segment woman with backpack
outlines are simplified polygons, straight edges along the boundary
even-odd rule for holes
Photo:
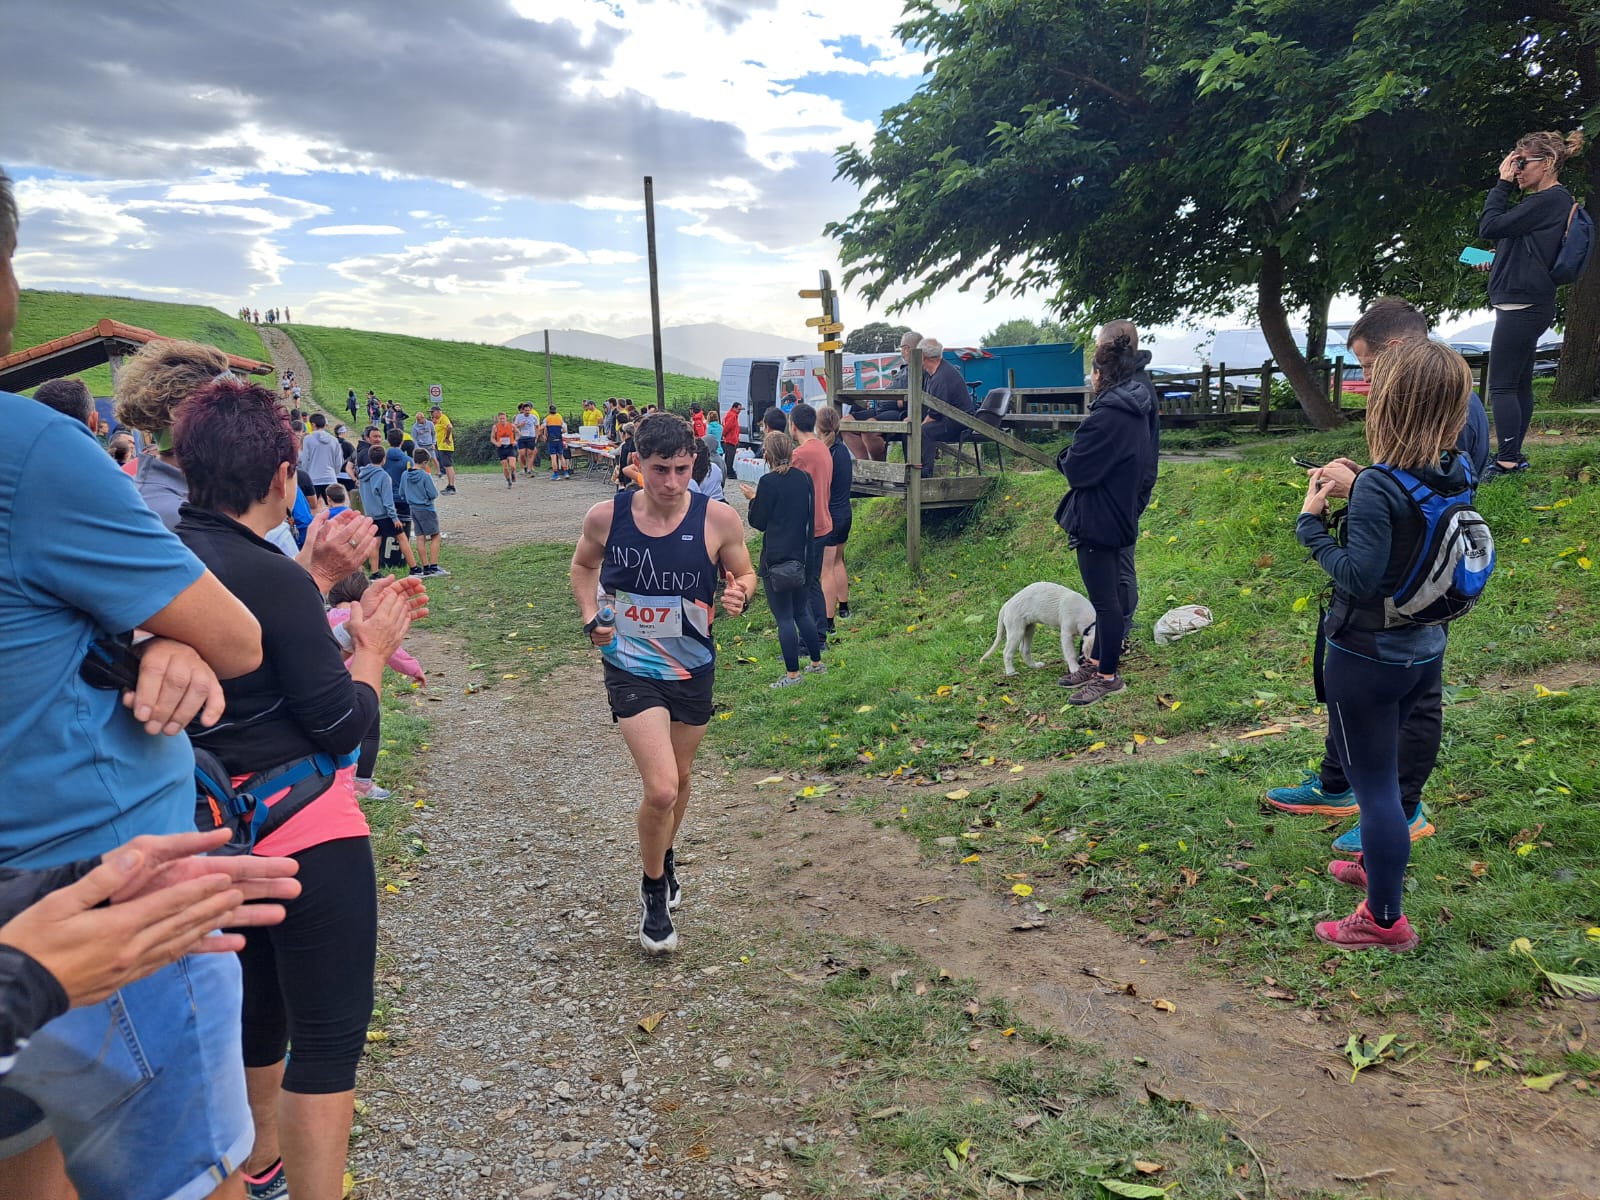
[[[1331,533],[1326,513],[1333,476],[1313,469],[1295,535],[1333,580],[1333,600],[1322,622],[1326,645],[1323,677],[1332,741],[1361,810],[1362,854],[1353,862],[1341,859],[1327,867],[1334,879],[1365,891],[1366,897],[1349,917],[1316,925],[1316,937],[1344,949],[1378,947],[1400,952],[1417,946],[1418,937],[1401,911],[1402,886],[1412,844],[1400,797],[1398,746],[1401,727],[1417,699],[1438,686],[1447,631],[1434,611],[1404,616],[1416,599],[1406,593],[1424,552],[1433,552],[1437,501],[1470,503],[1473,483],[1469,466],[1454,444],[1466,417],[1473,377],[1462,356],[1444,345],[1419,338],[1382,351],[1374,364],[1365,431],[1373,467],[1360,471],[1351,487],[1340,540]]]
[[[1480,236],[1497,240],[1489,272],[1488,299],[1496,311],[1489,361],[1489,396],[1498,446],[1484,479],[1526,470],[1529,466],[1522,447],[1533,413],[1532,379],[1537,340],[1554,320],[1557,282],[1551,275],[1577,207],[1570,193],[1559,182],[1558,173],[1568,159],[1582,151],[1584,137],[1577,129],[1564,137],[1556,132],[1526,133],[1500,164],[1498,182],[1487,192],[1479,227]],[[1514,191],[1524,195],[1515,206],[1509,205]]]

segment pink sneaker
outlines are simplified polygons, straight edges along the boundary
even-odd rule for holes
[[[1342,859],[1331,861],[1327,868],[1329,874],[1339,882],[1363,891],[1367,888],[1367,877],[1363,864],[1362,856],[1358,855],[1354,861]]]
[[[1318,923],[1315,927],[1315,934],[1321,940],[1342,949],[1360,949],[1380,947],[1393,952],[1402,952],[1415,948],[1420,940],[1405,917],[1401,916],[1392,928],[1386,929],[1375,923],[1364,899],[1351,915],[1343,919]]]

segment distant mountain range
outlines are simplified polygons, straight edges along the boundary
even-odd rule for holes
[[[773,357],[816,352],[812,342],[734,328],[718,323],[704,323],[669,327],[662,331],[664,371],[713,379],[719,376],[724,358],[749,357]],[[651,337],[648,333],[622,338],[580,330],[550,330],[551,352],[647,369],[653,368]],[[505,343],[508,347],[543,353],[543,331],[524,334]]]

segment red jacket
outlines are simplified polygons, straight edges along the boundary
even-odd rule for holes
[[[699,412],[695,412],[690,414],[691,425],[694,433],[697,438],[702,438],[706,435],[707,422],[703,413]]]
[[[739,438],[739,421],[740,413],[731,409],[723,416],[722,425],[722,442],[726,445],[738,446]]]

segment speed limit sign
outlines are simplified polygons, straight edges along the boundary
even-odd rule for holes
[[[438,384],[430,384],[428,390],[430,399],[436,402],[442,399],[442,386]]]

